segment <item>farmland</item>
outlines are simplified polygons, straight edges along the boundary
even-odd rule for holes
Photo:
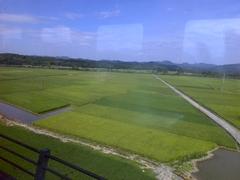
[[[234,125],[240,130],[240,79],[230,79],[214,78],[200,77],[178,76],[161,76],[162,78],[170,83],[180,90],[181,90],[214,112],[221,116]]]
[[[234,148],[235,144],[231,137],[209,119],[196,110],[150,74],[124,73],[96,72],[89,72],[65,70],[31,69],[17,68],[1,68],[0,73],[0,79],[1,83],[0,92],[0,99],[37,113],[44,112],[67,104],[71,104],[71,111],[60,114],[46,119],[40,120],[34,123],[37,126],[80,138],[87,141],[98,143],[113,147],[122,151],[128,151],[134,153],[162,162],[172,162],[176,160],[184,161],[203,155],[209,150],[219,146],[223,146]]]
[[[131,161],[116,157],[115,156],[105,155],[101,153],[84,146],[77,144],[59,142],[61,141],[42,135],[37,135],[29,131],[16,126],[12,127],[7,127],[0,121],[0,132],[14,138],[19,140],[39,149],[47,147],[51,149],[51,153],[59,157],[74,163],[79,164],[83,168],[90,170],[109,179],[143,179],[150,179],[148,180],[154,179],[154,175],[146,169],[144,173],[137,164]],[[1,161],[0,166],[1,170],[8,173],[12,175],[18,179],[32,179],[32,177],[14,168],[8,164]],[[7,141],[1,139],[0,141],[2,146],[5,146],[22,154],[33,159],[37,159],[36,154],[24,148],[20,148],[16,145]],[[57,163],[50,161],[50,167],[60,170],[65,174],[69,174],[71,178],[76,179],[91,179],[75,171],[70,170],[67,168],[65,168]],[[0,155],[3,157],[7,158],[12,161],[33,172],[35,171],[35,167],[19,158],[17,158],[9,153],[4,152],[1,148]],[[47,179],[59,179],[47,172]]]

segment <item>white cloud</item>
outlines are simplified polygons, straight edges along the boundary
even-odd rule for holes
[[[113,10],[111,11],[102,11],[98,13],[98,16],[101,18],[106,18],[115,17],[120,15],[120,10]]]
[[[75,44],[81,46],[89,46],[93,44],[95,42],[96,38],[96,33],[87,32],[73,31],[72,31],[71,35],[72,33],[73,44]]]
[[[114,25],[100,26],[98,30],[97,45],[98,51],[112,51],[133,50],[141,50],[142,48],[143,32],[143,28],[142,24],[121,24],[119,25]]]
[[[73,12],[68,12],[64,14],[64,17],[70,20],[77,20],[87,16],[89,16],[89,17],[93,15],[93,16],[97,16],[99,18],[103,19],[108,18],[115,17],[120,15],[120,10],[116,9],[116,10],[105,11],[101,11],[96,13],[85,14]]]
[[[56,26],[58,27],[44,28],[43,28],[40,34],[41,34],[40,36],[43,42],[51,43],[56,44],[71,44],[81,46],[87,46],[93,43],[93,40],[94,42],[96,37],[95,33],[78,31],[68,27],[64,26]]]
[[[37,23],[49,21],[55,21],[60,19],[58,17],[48,16],[36,16],[24,14],[18,14],[4,13],[0,13],[0,22],[11,23]]]
[[[174,10],[174,8],[170,7],[169,6],[166,10],[169,12]]]
[[[23,38],[24,35],[25,40],[30,40],[35,41],[39,43],[46,44],[44,43],[58,44],[64,45],[64,44],[68,46],[71,44],[71,45],[82,46],[88,46],[93,45],[94,42],[95,44],[96,37],[96,33],[90,32],[86,32],[75,30],[69,27],[63,26],[50,27],[46,27],[41,29],[21,28],[12,27],[8,26],[0,25],[0,40],[5,39],[3,40],[19,39]]]
[[[60,19],[58,17],[50,16],[37,16],[36,18],[40,21],[56,21]]]
[[[47,28],[43,28],[41,34],[42,39],[44,42],[51,43],[67,43],[71,42],[71,29],[67,27],[61,26],[59,27]]]
[[[210,61],[208,62],[216,61],[218,58],[223,60],[227,58],[228,50],[228,46],[235,44],[236,47],[236,43],[232,40],[230,42],[230,35],[235,37],[239,37],[240,33],[240,19],[235,19],[223,19],[201,20],[196,20],[188,22],[186,25],[184,36],[184,52],[188,54],[193,58],[195,58],[197,62],[204,61]],[[235,39],[232,36],[231,39]]]
[[[67,56],[89,58],[94,56],[95,50],[96,32],[85,32],[65,26],[48,27],[37,29],[36,28],[24,27],[25,28],[14,27],[10,25],[0,25],[0,52],[13,52],[25,54],[45,55],[56,56],[63,56],[63,55]]]
[[[35,17],[30,15],[17,14],[1,13],[0,14],[0,21],[6,22],[21,23],[34,23],[38,22],[38,18]]]
[[[79,13],[69,12],[67,14],[66,12],[64,16],[68,19],[72,20],[81,19],[83,16],[84,18],[84,15]]]
[[[21,39],[22,35],[22,30],[18,28],[9,28],[4,26],[0,26],[0,39],[5,39],[3,40],[12,39]]]

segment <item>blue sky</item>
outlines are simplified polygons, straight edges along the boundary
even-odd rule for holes
[[[43,0],[39,1],[33,0],[0,0],[0,52],[10,52],[23,54],[77,57],[95,59],[104,59],[134,61],[157,61],[168,60],[179,63],[185,62],[194,63],[199,62],[221,64],[236,63],[240,63],[240,20],[240,1],[236,0],[122,0]]]

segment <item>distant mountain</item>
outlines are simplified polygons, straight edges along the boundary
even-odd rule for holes
[[[213,68],[217,67],[217,65],[202,63],[188,64],[190,63],[181,63],[183,64],[178,64],[180,67],[188,71],[197,72],[207,71],[211,71]]]
[[[15,54],[7,53],[3,53],[1,54],[0,55],[0,64],[11,65],[22,65],[43,66],[66,66],[76,68],[80,67],[83,68],[96,68],[117,69],[125,69],[146,70],[167,71],[177,71],[181,69],[179,66],[173,63],[165,61],[161,62],[130,62],[115,60],[99,60],[99,61],[87,59],[79,58],[64,58],[60,57],[38,56],[30,56]]]
[[[177,65],[172,62],[167,60],[166,60],[162,61],[161,61],[158,63],[165,65]]]
[[[208,72],[218,73],[235,74],[240,74],[240,62],[239,64],[235,64],[219,65],[210,64],[202,63],[191,64],[187,63],[182,63],[184,64],[178,64],[178,66],[182,68],[185,71],[193,72],[197,73]]]
[[[219,73],[234,74],[240,74],[240,63],[238,64],[234,64],[220,65],[213,68],[212,71],[218,72]]]
[[[64,60],[68,59],[72,59],[70,57],[66,56],[56,56],[57,59],[66,59]]]
[[[82,68],[103,68],[111,70],[112,69],[122,69],[145,70],[150,70],[156,72],[161,72],[165,73],[169,71],[174,71],[178,73],[184,73],[182,72],[193,73],[198,73],[207,75],[220,74],[225,73],[234,76],[240,76],[240,64],[217,65],[202,63],[191,64],[187,63],[177,64],[167,60],[161,61],[137,62],[133,62],[135,61],[130,62],[115,60],[99,60],[99,61],[87,59],[79,58],[71,58],[64,56],[57,57],[41,56],[35,56],[23,55],[8,53],[0,53],[0,64],[5,65],[21,65],[44,66],[62,66],[71,67],[75,69]]]

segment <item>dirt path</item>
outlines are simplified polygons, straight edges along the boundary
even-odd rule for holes
[[[103,153],[106,154],[114,155],[122,158],[134,161],[139,164],[142,170],[149,169],[153,171],[156,175],[156,179],[161,180],[181,180],[182,178],[173,173],[174,169],[170,167],[163,164],[158,163],[142,157],[138,155],[125,152],[124,153],[120,152],[116,149],[86,142],[79,139],[67,136],[57,133],[44,129],[34,126],[10,120],[0,115],[0,120],[4,122],[7,126],[19,126],[24,128],[35,133],[36,134],[45,135],[59,140],[65,143],[68,142],[76,143],[81,145],[86,146]]]
[[[239,145],[240,143],[240,131],[232,125],[227,122],[227,121],[213,113],[209,110],[205,108],[192,99],[188,96],[184,94],[168,83],[160,78],[159,76],[154,75],[154,77],[162,82],[170,88],[177,94],[181,96],[183,98],[193,106],[199,110],[210,118],[227,131],[238,143]]]

